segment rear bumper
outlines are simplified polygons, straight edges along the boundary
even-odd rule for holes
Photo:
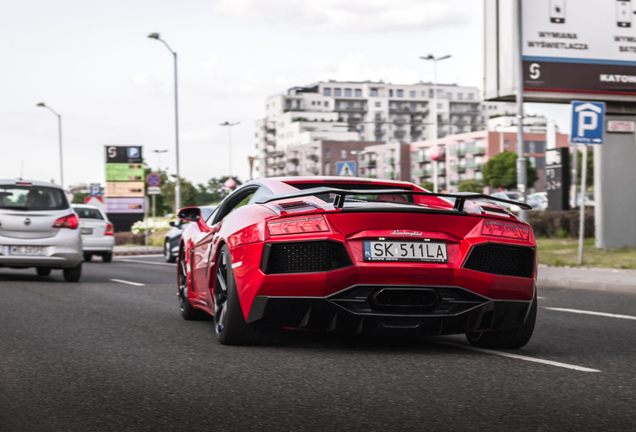
[[[522,325],[525,321],[532,301],[492,300],[459,287],[414,287],[394,286],[400,288],[435,292],[437,300],[429,307],[414,311],[377,310],[382,309],[372,300],[375,292],[387,286],[356,285],[328,297],[283,297],[257,296],[254,300],[247,319],[248,323],[258,322],[270,327],[279,328],[296,328],[322,332],[334,332],[348,334],[375,334],[421,336],[461,334],[469,332],[510,329]]]
[[[62,230],[54,237],[42,239],[17,239],[5,237],[0,237],[0,266],[21,268],[36,267],[65,268],[75,267],[83,261],[82,246],[82,242],[78,230]],[[9,255],[9,249],[10,245],[45,247],[45,254],[41,256],[27,255]]]
[[[106,236],[102,238],[92,238],[84,237],[82,238],[83,244],[83,251],[90,252],[112,252],[114,247],[114,236]]]

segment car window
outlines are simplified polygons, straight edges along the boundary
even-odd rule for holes
[[[269,196],[274,194],[267,188],[263,186],[261,186],[251,197],[248,203],[249,204],[253,204],[258,200],[264,197]]]
[[[69,208],[69,204],[62,190],[54,188],[42,187],[0,186],[0,208],[31,211],[44,210],[61,210]]]
[[[101,213],[98,209],[75,207],[74,210],[77,214],[80,219],[92,219],[103,220],[103,217]]]
[[[223,218],[236,209],[249,204],[251,199],[258,189],[258,186],[250,186],[239,189],[230,195],[218,206],[211,219],[211,226],[221,221]]]

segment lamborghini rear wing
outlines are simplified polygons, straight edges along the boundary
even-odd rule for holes
[[[517,201],[498,198],[483,194],[466,192],[461,192],[453,194],[433,193],[402,189],[378,189],[348,190],[326,187],[319,187],[299,191],[263,197],[255,202],[258,204],[265,204],[274,201],[324,194],[334,194],[335,196],[333,204],[335,208],[342,209],[347,195],[391,195],[395,194],[408,195],[428,196],[446,198],[451,198],[455,199],[453,209],[454,211],[463,212],[465,200],[483,200],[506,203],[517,206],[522,209],[531,210],[532,208],[529,204]]]

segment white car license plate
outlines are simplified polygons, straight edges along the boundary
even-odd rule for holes
[[[9,255],[13,255],[36,256],[42,256],[46,255],[46,248],[39,246],[9,246]]]
[[[93,234],[93,228],[81,228],[80,233],[83,235],[89,235]]]
[[[389,241],[364,241],[364,261],[405,261],[428,262],[446,263],[448,261],[447,250],[447,244],[439,242],[407,242],[397,241],[393,242]]]

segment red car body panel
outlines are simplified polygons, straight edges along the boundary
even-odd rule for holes
[[[259,296],[289,298],[326,298],[354,286],[404,286],[457,287],[492,300],[531,302],[535,295],[536,269],[536,252],[532,277],[506,276],[463,268],[470,252],[476,246],[485,244],[528,247],[536,250],[531,228],[527,240],[481,234],[484,220],[488,219],[529,227],[527,223],[506,212],[482,212],[475,203],[466,204],[467,213],[450,214],[453,205],[440,197],[415,195],[413,200],[434,210],[444,210],[443,214],[400,212],[393,209],[394,204],[387,204],[387,210],[345,211],[336,208],[313,196],[248,205],[237,208],[215,225],[203,229],[197,224],[190,224],[183,233],[181,247],[185,252],[191,305],[212,314],[214,310],[213,292],[218,254],[224,243],[229,248],[239,300],[245,319],[249,317],[255,299]],[[324,272],[310,273],[266,274],[262,268],[265,245],[309,240],[330,240],[344,244],[353,266]],[[363,260],[363,240],[378,239],[413,241],[415,236],[409,234],[420,233],[416,239],[446,242],[448,259],[446,263],[423,262],[371,262]],[[308,178],[260,179],[246,185],[262,185],[274,195],[298,191],[297,186],[324,184],[352,185],[352,189],[362,185],[373,185],[385,189],[406,188],[417,191],[426,191],[407,182],[380,181],[332,177],[312,177]],[[324,215],[329,231],[271,236],[267,225],[268,221],[284,217],[295,218],[310,215]],[[294,207],[285,208],[285,203],[299,203]]]

